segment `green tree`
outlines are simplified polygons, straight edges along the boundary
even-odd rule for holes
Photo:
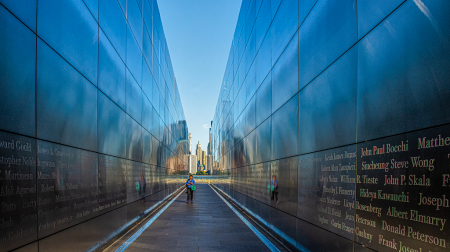
[[[206,172],[202,171],[197,171],[196,175],[208,175]]]

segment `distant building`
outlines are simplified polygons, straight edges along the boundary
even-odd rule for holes
[[[201,164],[206,165],[206,151],[203,150],[202,153],[202,160]]]
[[[188,161],[189,173],[191,174],[195,174],[197,171],[197,156],[195,155],[187,155],[189,156]]]
[[[201,144],[198,142],[196,150],[197,160],[200,163],[198,164],[203,164],[202,161],[203,161],[202,156],[203,152],[202,154]]]
[[[210,175],[212,175],[213,171],[213,160],[212,155],[207,155],[206,158],[206,162],[205,169],[208,171],[210,171]]]

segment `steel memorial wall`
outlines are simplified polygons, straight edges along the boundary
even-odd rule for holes
[[[181,160],[188,150],[187,141],[188,131],[166,43],[156,0],[66,0],[15,1],[0,0],[0,251],[85,251],[97,248],[181,186],[180,175],[187,173],[187,165]]]
[[[450,251],[450,227],[448,222],[450,210],[450,99],[450,5],[448,1],[416,0],[381,1],[349,0],[341,1],[243,0],[213,121],[211,142],[214,156],[214,174],[222,176],[215,181],[216,186],[228,195],[293,247],[305,251]],[[277,181],[278,189],[271,191],[272,179]]]

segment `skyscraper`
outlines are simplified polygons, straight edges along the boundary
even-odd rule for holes
[[[208,155],[207,154],[206,159],[205,169],[210,172],[210,174],[211,176],[213,171],[212,167],[213,169],[212,155]]]
[[[211,144],[212,140],[212,132],[211,130],[213,125],[213,121],[211,121],[211,127],[209,129],[209,140],[207,148],[207,155],[212,155],[212,148]]]
[[[197,156],[195,155],[188,155],[189,157],[189,173],[191,174],[195,174],[197,171]]]
[[[198,142],[196,150],[197,159],[199,163],[199,164],[203,164],[203,163],[202,160],[203,162],[202,156],[203,152],[202,154],[201,144]]]
[[[202,164],[206,166],[206,151],[203,150],[202,153]]]

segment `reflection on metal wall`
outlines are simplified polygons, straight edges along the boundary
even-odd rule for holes
[[[330,1],[264,0],[243,0],[211,130],[214,175],[223,175],[215,180],[215,184],[285,237],[294,247],[316,251],[365,251],[363,246],[379,251],[447,251],[450,247],[450,226],[445,225],[448,219],[449,182],[450,122],[450,71],[450,2],[442,0],[373,1],[359,0]],[[279,187],[274,190],[271,186],[275,184]]]
[[[0,251],[8,251],[27,245],[24,249],[47,251],[69,250],[82,251],[102,244],[112,235],[149,208],[171,193],[183,183],[180,174],[187,174],[187,164],[182,158],[188,151],[188,131],[159,14],[156,0],[98,0],[57,0],[27,1],[26,6],[20,1],[0,0],[0,233]]]

